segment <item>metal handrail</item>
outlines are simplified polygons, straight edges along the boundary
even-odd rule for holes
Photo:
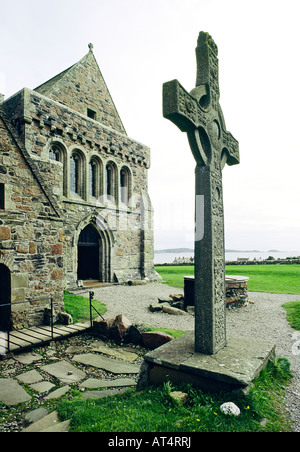
[[[53,309],[53,303],[54,299],[59,298],[64,298],[64,294],[59,296],[47,297],[43,298],[26,300],[12,303],[8,303],[2,304],[0,306],[0,313],[2,307],[14,306],[16,305],[28,303],[45,301],[50,300],[50,324],[51,338],[53,341],[54,337],[54,332]],[[92,328],[93,324],[93,320],[92,315],[93,309],[104,321],[104,317],[103,317],[92,303],[93,298],[94,296],[94,292],[90,291],[86,291],[86,293],[89,293],[90,316],[90,325]],[[7,344],[6,351],[10,353],[10,331],[8,327],[8,330],[3,333],[7,333],[7,339],[6,337]],[[0,353],[1,355],[1,351],[0,349]]]
[[[57,298],[65,298],[63,297],[65,296],[61,295],[59,296],[55,296],[36,299],[25,300],[17,302],[1,304],[0,307],[0,313],[2,307],[14,306],[17,305],[36,302],[45,301],[49,300],[50,302],[50,324],[51,338],[53,341],[54,337],[54,332],[53,311],[53,300]],[[2,332],[7,334],[7,338],[6,339],[7,345],[5,348],[5,352],[10,352],[10,330],[8,327],[7,331]]]
[[[104,318],[92,304],[93,296],[94,298],[94,293],[93,291],[89,291],[90,310],[90,323],[91,327],[93,327],[92,310],[94,309],[97,313],[102,319],[103,321],[104,319]]]
[[[62,295],[58,296],[48,297],[37,299],[26,300],[18,302],[1,304],[0,309],[3,307],[13,306],[21,304],[36,302],[50,300],[50,323],[51,339],[53,340],[54,336],[54,332],[53,327],[54,323],[53,322],[53,300],[56,298],[62,298],[63,296]],[[4,331],[4,333],[7,333],[7,340],[6,338],[7,344],[6,351],[10,353],[10,330],[8,327],[7,331]]]

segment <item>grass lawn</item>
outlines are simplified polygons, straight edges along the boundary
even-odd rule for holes
[[[286,310],[287,314],[287,319],[289,322],[291,327],[295,329],[296,330],[300,331],[300,301],[291,301],[282,305],[285,310]]]
[[[89,298],[84,297],[80,295],[76,295],[65,291],[64,303],[66,312],[72,315],[73,321],[74,323],[85,322],[90,320],[90,305]],[[92,304],[102,316],[107,310],[105,305],[99,301],[93,300]],[[93,319],[99,316],[93,308]]]
[[[203,393],[202,391],[191,386],[172,386],[168,383],[159,387],[149,387],[142,391],[130,390],[123,394],[99,399],[82,399],[80,393],[75,394],[73,400],[64,400],[58,405],[58,410],[61,420],[71,419],[70,432],[257,432],[261,431],[276,432],[291,430],[283,409],[284,386],[290,380],[289,362],[283,358],[279,358],[274,362],[269,362],[268,366],[255,381],[250,393],[246,396],[228,395],[220,394],[216,395]],[[227,401],[232,401],[240,408],[241,414],[236,417],[223,414],[220,409],[220,405]],[[188,394],[187,402],[183,405],[177,403],[170,397],[170,391],[181,390]],[[265,423],[261,423],[262,419],[266,419]]]
[[[279,293],[300,294],[300,265],[293,264],[281,265],[226,265],[226,275],[241,275],[249,277],[248,286],[248,291],[260,292]],[[184,276],[193,275],[194,273],[194,266],[157,266],[156,270],[161,276],[166,284],[175,287],[183,289],[184,283]]]

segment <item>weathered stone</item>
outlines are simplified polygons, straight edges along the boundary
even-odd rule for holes
[[[31,384],[39,382],[43,380],[43,378],[36,370],[32,370],[21,374],[17,376],[17,379],[22,382],[27,384]]]
[[[163,306],[163,307],[162,311],[169,314],[174,315],[184,315],[186,314],[185,311],[182,310],[171,306]]]
[[[17,361],[23,364],[28,365],[26,364],[31,364],[34,362],[42,360],[42,356],[39,354],[30,352],[28,353],[24,353],[20,355],[17,355],[13,358]]]
[[[109,337],[110,333],[110,329],[112,324],[113,324],[114,320],[113,318],[104,320],[100,317],[99,317],[94,320],[93,321],[93,334],[97,336],[100,336]]]
[[[232,402],[225,402],[227,403],[223,403],[220,407],[220,410],[225,414],[237,416],[241,415],[240,414],[240,410],[238,406]]]
[[[62,311],[60,311],[57,316],[57,322],[63,325],[69,325],[73,323],[73,319],[71,315],[66,312]]]
[[[133,324],[135,325],[131,325],[128,330],[128,342],[130,342],[138,345],[143,343],[143,340],[142,333],[146,331],[146,327],[145,325]]]
[[[180,301],[184,299],[184,295],[182,294],[176,294],[174,295],[170,294],[170,298],[174,301],[177,302],[175,301]]]
[[[97,399],[105,397],[112,396],[123,393],[124,392],[128,389],[124,388],[126,389],[115,389],[96,391],[88,391],[84,393],[83,392],[82,398],[85,399]]]
[[[194,332],[189,332],[169,343],[165,344],[159,348],[146,354],[144,358],[146,366],[141,377],[143,384],[161,384],[164,382],[170,381],[176,384],[183,383],[192,384],[200,388],[205,391],[214,392],[224,391],[228,392],[233,390],[246,388],[259,374],[261,370],[265,367],[269,360],[274,358],[275,354],[275,346],[271,343],[257,338],[235,337],[228,337],[227,346],[223,348],[215,355],[199,353],[195,351],[194,344]]]
[[[189,394],[179,391],[173,391],[169,394],[171,398],[181,405],[185,403],[187,401],[188,395]]]
[[[111,338],[118,342],[120,342],[125,339],[125,338],[128,333],[128,329],[130,328],[131,324],[127,317],[122,314],[117,316],[111,325],[109,333]]]
[[[159,331],[152,331],[150,332],[146,332],[142,333],[143,343],[145,347],[152,350],[157,348],[164,344],[173,340],[174,338],[170,335],[166,333]]]
[[[45,397],[45,400],[52,400],[60,397],[67,393],[70,389],[70,387],[71,386],[67,385],[52,392]]]
[[[48,411],[46,408],[41,407],[29,412],[24,415],[25,422],[28,424],[30,424],[34,423],[38,421],[50,413]]]
[[[80,355],[75,355],[73,358],[74,361],[87,365],[102,369],[115,374],[134,374],[139,373],[139,366],[129,363],[125,363],[116,359],[112,359],[91,353],[87,353]]]
[[[9,240],[11,238],[10,229],[9,227],[5,226],[1,226],[0,229],[0,238],[1,242],[3,240]]]
[[[161,312],[163,308],[163,305],[166,305],[166,303],[161,303],[159,304],[150,304],[149,307],[150,312]]]
[[[104,346],[99,345],[96,347],[91,348],[91,351],[100,353],[123,360],[124,361],[135,361],[138,357],[139,356],[135,353],[129,352],[125,350],[113,348],[103,345]]]
[[[136,381],[132,379],[128,378],[121,378],[114,380],[102,380],[94,378],[89,378],[80,384],[80,388],[95,389],[99,388],[124,387],[129,387],[136,386]]]
[[[57,378],[61,381],[65,383],[69,383],[76,382],[80,381],[86,377],[86,373],[77,368],[71,364],[65,361],[61,361],[56,363],[51,364],[41,367],[41,371],[42,370]]]
[[[0,402],[7,405],[16,405],[31,400],[31,396],[13,379],[0,379]]]
[[[46,381],[41,381],[43,382],[33,383],[35,384],[30,384],[30,387],[34,390],[40,393],[48,392],[48,391],[54,387],[56,386],[50,382]]]

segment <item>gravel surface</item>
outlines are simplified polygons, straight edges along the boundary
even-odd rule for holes
[[[286,314],[281,305],[287,301],[300,300],[300,295],[295,295],[260,293],[249,292],[250,303],[246,306],[238,309],[227,310],[227,335],[239,335],[251,337],[257,337],[275,342],[277,356],[285,357],[289,360],[294,377],[287,391],[286,400],[286,405],[292,421],[295,432],[300,432],[300,333],[292,329],[286,319]],[[150,304],[157,303],[159,297],[167,297],[171,294],[184,293],[180,290],[158,283],[152,283],[147,285],[133,286],[113,286],[94,289],[96,299],[106,304],[108,310],[104,317],[113,319],[116,315],[123,314],[133,323],[144,323],[154,327],[160,327],[187,330],[194,330],[194,316],[187,313],[181,316],[175,316],[164,313],[151,313],[148,308]]]

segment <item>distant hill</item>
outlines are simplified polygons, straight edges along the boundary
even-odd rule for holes
[[[156,250],[153,252],[157,254],[166,253],[185,253],[183,252],[193,253],[194,251],[194,249],[186,248],[175,248],[173,249]],[[242,252],[247,253],[252,252],[259,253],[262,251],[258,250],[241,250],[229,249],[224,250],[228,253],[238,253]],[[276,250],[269,250],[269,252],[274,252],[278,250]]]

